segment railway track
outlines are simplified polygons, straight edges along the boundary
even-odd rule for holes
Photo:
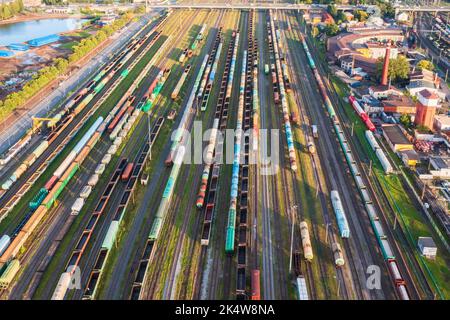
[[[141,130],[143,126],[145,130],[147,126],[148,125],[141,125]],[[137,144],[136,142],[140,140],[138,140],[133,144],[132,144],[134,148],[136,146]],[[132,88],[134,88],[133,84],[131,87]],[[47,294],[50,294],[48,291]],[[93,170],[92,166],[91,169]],[[85,222],[87,222],[86,219]],[[147,70],[146,68],[145,70]]]
[[[131,266],[131,271],[130,275],[126,275],[126,283],[133,281],[130,277],[140,278],[142,273],[145,269],[149,261],[154,258],[154,253],[157,251],[158,243],[150,242],[152,243],[146,242],[143,249],[139,243],[139,248],[137,252],[143,252],[140,250],[144,250],[144,253],[142,253],[140,261],[138,261],[137,274],[135,273],[136,265],[134,262]],[[117,281],[110,281],[110,285],[107,291],[107,297],[119,290],[118,286]],[[140,285],[137,285],[135,279],[135,285],[132,286],[132,299],[134,299],[140,290]],[[129,235],[126,240],[127,244],[131,239],[136,239],[137,235],[137,231],[134,227],[132,230],[135,230],[132,235]],[[179,44],[185,33],[180,33],[176,40],[174,41],[175,45]],[[119,263],[117,267],[117,271],[119,272],[119,270],[124,271],[127,265]],[[160,62],[160,66],[167,66],[169,61],[167,57]],[[128,284],[125,284],[124,293],[124,297],[127,297]],[[161,115],[165,112],[163,108],[159,108],[156,112]],[[140,207],[138,207],[138,219],[142,218]],[[191,16],[187,19],[192,22],[195,17]],[[114,269],[114,276],[117,276]],[[164,172],[164,169],[160,171]],[[133,223],[134,226],[134,220]]]
[[[370,243],[367,237],[363,238],[365,240],[359,240],[355,241],[353,237],[360,237],[361,233],[365,235],[361,230],[360,225],[354,222],[355,217],[353,213],[353,208],[347,208],[347,214],[350,222],[352,233],[350,239],[342,241],[345,251],[346,260],[349,267],[350,276],[343,273],[339,276],[342,282],[349,282],[345,285],[347,293],[343,292],[344,297],[360,299],[381,298],[384,296],[378,293],[373,294],[365,290],[365,279],[364,268],[372,264],[372,256],[365,253],[369,251]],[[311,159],[315,173],[315,179],[319,189],[320,202],[326,225],[332,226],[331,222],[335,220],[329,216],[327,201],[324,197],[324,193],[328,194],[327,188],[320,182],[318,169],[320,160],[316,160],[317,155],[312,155]],[[337,185],[333,171],[327,168],[328,172],[327,178],[328,184],[333,186],[332,189],[336,189]],[[305,106],[308,104],[302,94],[303,101],[300,104],[297,97],[297,104]],[[333,227],[331,227],[333,241],[336,241],[336,237],[334,234]],[[307,92],[303,83],[296,81],[303,86],[303,91]],[[294,74],[298,79],[298,75],[294,72],[290,73]],[[286,21],[291,25],[286,15]],[[307,123],[307,129],[309,132],[309,123]],[[291,36],[294,32],[291,27]],[[302,115],[304,111],[300,108]],[[364,244],[365,250],[360,242]],[[333,161],[338,161],[335,157]],[[343,287],[339,285],[339,290]],[[318,142],[320,146],[321,141]],[[355,279],[350,278],[355,277]]]
[[[20,203],[21,198],[30,190],[35,183],[41,180],[40,177],[47,169],[55,166],[54,161],[63,150],[66,145],[78,132],[94,113],[99,109],[101,109],[101,105],[120,83],[124,79],[119,71],[128,70],[126,69],[132,67],[140,60],[136,57],[143,57],[151,47],[149,44],[153,40],[150,36],[145,42],[134,54],[134,59],[129,59],[121,67],[106,84],[103,89],[104,89],[100,95],[96,94],[92,99],[76,116],[72,121],[66,121],[66,123],[55,136],[55,132],[50,133],[53,137],[50,141],[50,145],[42,154],[19,179],[19,183],[14,183],[10,189],[3,195],[0,201],[0,219],[4,219],[12,210],[19,211],[24,210],[24,204]],[[20,220],[25,217],[15,214],[9,218],[8,225],[18,225]],[[145,27],[141,33],[144,34],[150,30],[155,24]],[[10,232],[7,227],[5,232]]]
[[[168,65],[168,61],[169,59],[170,58],[166,57],[156,64],[155,62],[156,68],[158,70],[165,70]],[[162,120],[165,112],[165,110],[161,108],[159,108],[156,112],[158,117],[156,121],[157,123],[162,117]],[[174,46],[178,44],[183,37],[185,33],[180,33],[177,38],[176,38],[171,42]],[[136,137],[137,144],[141,146],[140,148],[142,148],[142,143],[141,141],[148,141],[148,135],[146,132],[144,135],[145,139],[139,139]],[[147,126],[146,121],[142,121],[142,130],[137,131],[139,132],[144,132]],[[158,104],[159,97],[158,100],[154,102],[154,104]],[[155,128],[155,122],[151,127]],[[94,252],[98,252],[99,248]],[[131,210],[131,208],[130,207],[127,211]],[[145,142],[143,146],[145,146],[147,142],[146,143]],[[146,86],[142,86],[143,89]],[[91,265],[91,270],[92,268],[92,263]],[[136,161],[133,162],[136,163]]]
[[[169,265],[169,269],[167,275],[158,270],[152,276],[152,284],[149,288],[148,297],[156,298],[155,292],[160,287],[160,298],[165,299],[176,299],[176,286],[177,274],[179,271],[182,255],[181,253],[184,246],[185,237],[182,236],[187,233],[188,223],[192,214],[192,209],[194,206],[195,197],[191,197],[186,206],[187,209],[184,213],[181,224],[181,230],[176,232],[175,228],[180,224],[177,221],[177,212],[179,212],[181,208],[182,197],[177,197],[176,200],[172,200],[171,209],[169,210],[166,222],[169,224],[168,231],[164,234],[171,235],[167,237],[163,236],[156,242],[160,242],[164,245],[165,241],[171,243],[176,242],[174,250],[167,256],[160,256],[160,263],[164,263],[170,256],[173,263]],[[187,168],[182,169],[181,177],[182,181],[189,181],[188,177],[200,175],[198,166],[195,171],[192,171]],[[196,216],[194,224],[194,235],[198,235],[200,228],[198,216],[197,218]],[[213,28],[217,28],[223,19],[223,14],[220,14],[213,27]],[[213,55],[218,46],[213,47]],[[165,282],[161,281],[161,277],[165,277]],[[217,41],[220,37],[220,34],[216,36]],[[205,23],[206,19],[202,22]]]
[[[159,270],[156,270],[155,273],[151,272],[148,276],[148,288],[147,292],[142,296],[146,297],[151,297],[159,284],[158,282],[162,282],[159,276]],[[176,212],[179,204],[180,199],[177,198],[171,205],[172,209],[170,211],[166,221],[170,225],[169,228],[173,228],[176,216],[173,212]],[[158,255],[160,256],[153,255],[150,259],[154,264],[156,260],[158,264],[164,262],[164,256]],[[175,234],[172,234],[172,237],[168,237],[162,236],[155,244],[157,246],[159,242],[170,241],[174,241]],[[162,286],[166,288],[159,291],[161,292],[166,291],[166,295],[169,291],[169,297],[172,291],[168,286]],[[182,174],[184,178],[188,178],[189,170],[182,170]],[[215,26],[217,27],[220,21],[216,19]],[[165,235],[169,234],[172,232],[169,230],[168,232],[164,232]],[[187,223],[185,219],[184,227],[187,227]],[[178,251],[182,248],[181,247],[175,248],[173,250],[177,249]],[[189,214],[186,214],[184,218],[189,217]],[[170,254],[171,256],[175,256],[172,251]],[[153,251],[157,252],[157,250],[153,249]],[[173,288],[172,284],[169,286]]]
[[[391,284],[394,283],[397,292],[400,298],[406,300],[411,299],[412,292],[408,291],[414,288],[409,288],[410,284],[405,285],[405,279],[401,276],[404,272],[402,263],[398,264],[390,244],[396,242],[386,236],[381,226],[376,224],[380,224],[379,218],[376,211],[378,211],[384,215],[382,209],[378,207],[377,199],[373,202],[373,191],[372,186],[364,180],[368,180],[365,172],[359,172],[357,155],[352,156],[352,149],[348,146],[353,144],[353,141],[346,142],[346,138],[349,129],[345,126],[342,126],[334,108],[329,98],[329,91],[333,91],[330,87],[329,81],[325,87],[319,70],[323,73],[322,65],[316,66],[314,61],[311,57],[307,43],[302,39],[302,45],[308,57],[309,64],[314,73],[314,76],[319,86],[320,92],[325,102],[327,112],[332,119],[333,129],[338,137],[339,143],[342,149],[347,151],[345,154],[346,161],[350,168],[353,176],[358,185],[358,189],[368,214],[367,218],[370,219],[370,227],[367,232],[375,231],[379,246],[383,253],[383,257],[389,266],[391,278]],[[380,280],[383,280],[390,277],[384,277]]]
[[[177,247],[174,257],[177,257],[177,263],[172,265],[171,271],[168,278],[169,283],[166,287],[166,293],[164,298],[171,299],[179,298],[181,294],[180,290],[184,290],[187,295],[187,285],[189,274],[189,267],[186,268],[186,273],[180,275],[181,261],[183,257],[194,257],[195,243],[198,243],[199,235],[201,235],[202,226],[201,215],[196,217],[189,231],[191,234],[195,235],[192,240],[184,236],[180,239],[177,240]],[[210,53],[210,57],[214,57],[218,54],[219,46],[223,45],[222,23],[223,23],[225,12],[221,11],[218,18],[215,21],[213,28],[220,30],[216,36],[217,41],[214,45],[213,49]],[[191,216],[197,214],[194,210],[196,198],[194,197],[190,197],[187,207],[188,209],[185,213],[181,235],[186,234]],[[202,165],[196,165],[194,170],[189,168],[190,173],[195,181],[193,190],[196,191],[198,187],[198,183],[202,174]],[[212,93],[211,88],[214,92],[216,91],[217,83],[213,81],[212,86],[207,85],[202,101],[202,106],[208,106],[209,95]],[[211,118],[208,111],[203,118],[207,126],[211,125]],[[179,286],[176,284],[180,276],[182,285],[184,276],[186,285],[177,290]],[[180,207],[174,207],[175,212],[180,209]],[[186,253],[182,250],[187,246]],[[211,65],[213,64],[213,60],[211,60]],[[178,290],[178,297],[176,297],[177,292]]]
[[[206,264],[207,271],[204,272],[206,278],[212,266],[206,259],[211,250],[210,246],[210,240],[213,235],[213,230],[216,226],[218,217],[218,204],[220,200],[219,196],[222,189],[222,184],[220,180],[220,174],[223,170],[223,153],[224,141],[216,141],[211,156],[210,177],[207,181],[205,187],[209,185],[207,191],[204,195],[203,202],[200,211],[204,218],[203,227],[201,233],[201,248],[200,257],[198,262],[196,268],[188,267],[188,271],[193,273],[195,287],[192,297],[198,299],[203,299],[205,295],[203,286],[205,282],[197,275],[203,275],[201,271],[201,267]],[[226,55],[226,59],[215,112],[214,125],[217,121],[217,129],[224,138],[228,122],[228,115],[235,71],[238,42],[239,42],[239,33],[235,33],[239,24],[239,19],[235,19],[233,13],[233,21],[238,21],[233,23],[231,30],[232,34],[230,38]],[[202,185],[197,200],[197,208],[202,199],[203,174],[202,176]],[[217,261],[214,261],[214,265],[217,269]],[[215,292],[214,288],[210,288],[212,292]]]
[[[13,295],[15,296],[24,294],[25,299],[26,298],[30,297],[36,285],[36,281],[41,277],[46,265],[51,259],[51,254],[54,253],[62,236],[62,230],[66,231],[74,219],[74,218],[67,213],[67,206],[63,205],[60,203],[58,208],[52,212],[51,211],[50,217],[45,218],[51,223],[46,224],[44,229],[49,227],[52,223],[52,228],[46,236],[46,238],[57,239],[54,243],[52,243],[46,239],[46,243],[39,248],[41,253],[39,259],[28,254],[24,257],[22,265],[27,265],[29,257],[34,259],[28,267],[29,272],[26,276],[30,281],[20,281],[18,289],[15,289]],[[63,195],[63,203],[71,203],[69,198],[72,198],[78,187],[81,188],[80,184],[76,182],[76,186],[75,190],[71,190],[68,194]],[[26,251],[33,253],[38,249],[38,245],[41,245],[39,241],[34,241],[32,246]],[[94,150],[98,155],[102,155],[101,150],[106,151],[105,145],[101,143],[101,145]],[[83,164],[83,169],[92,168],[92,165],[87,164]],[[56,222],[56,226],[52,221],[54,216],[60,219]],[[59,212],[63,210],[66,210],[64,217]],[[30,273],[30,270],[37,270],[36,273]],[[45,231],[41,230],[39,234],[43,235]],[[91,154],[88,159],[88,163],[92,158]],[[32,286],[27,287],[30,282],[34,285]],[[42,262],[41,260],[42,256],[46,257]],[[82,182],[86,183],[85,177]],[[136,54],[140,55],[139,50]],[[100,104],[97,100],[96,104]],[[44,247],[44,251],[40,250]],[[92,112],[95,109],[91,109]]]

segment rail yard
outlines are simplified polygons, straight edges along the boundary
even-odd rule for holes
[[[448,299],[448,283],[436,283],[424,269],[416,248],[410,245],[403,229],[396,228],[397,221],[383,188],[372,176],[372,151],[377,165],[387,175],[396,175],[398,170],[375,132],[375,126],[354,97],[342,98],[329,78],[329,69],[305,26],[302,10],[223,9],[161,9],[158,15],[139,17],[146,21],[142,28],[74,93],[46,118],[33,120],[29,131],[1,157],[0,167],[0,297],[5,300],[40,299],[65,300],[277,300],[399,300]],[[366,145],[354,136],[349,111],[365,130]]]

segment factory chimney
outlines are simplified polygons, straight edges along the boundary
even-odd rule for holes
[[[387,86],[388,82],[388,72],[390,56],[390,43],[389,43],[386,48],[386,50],[384,62],[382,72],[381,81],[381,85],[386,86]]]

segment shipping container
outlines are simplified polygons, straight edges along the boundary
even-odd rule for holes
[[[78,214],[82,209],[85,203],[85,199],[80,197],[76,199],[71,208],[71,214],[74,215],[78,215]]]
[[[121,180],[124,181],[128,181],[131,175],[133,168],[134,164],[129,162],[123,171],[123,172],[121,176]]]
[[[88,185],[92,187],[93,187],[97,184],[99,180],[99,175],[97,174],[95,174],[91,176],[88,182]]]
[[[101,164],[98,165],[95,170],[95,174],[100,175],[104,172],[105,168],[105,165],[101,163]]]
[[[300,224],[301,237],[304,254],[305,259],[309,261],[313,260],[313,254],[312,249],[309,232],[308,226],[306,221],[301,221]]]
[[[16,259],[11,261],[8,265],[6,269],[3,273],[0,278],[0,289],[7,289],[13,280],[20,268],[20,264],[19,260]]]
[[[0,239],[0,256],[2,255],[5,250],[6,250],[9,245],[11,241],[10,237],[9,236],[5,234]]]
[[[261,300],[260,295],[260,271],[255,269],[256,270],[252,270],[251,285],[251,300]]]
[[[31,234],[36,228],[43,218],[46,213],[47,213],[47,208],[42,205],[37,208],[37,209],[31,216],[26,223],[22,228],[22,230],[26,232]]]
[[[69,272],[63,272],[60,277],[54,292],[53,293],[51,300],[63,300],[69,286],[71,282],[71,276]]]

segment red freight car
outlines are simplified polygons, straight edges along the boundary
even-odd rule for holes
[[[260,271],[256,269],[254,270],[252,270],[251,283],[251,300],[260,300]]]
[[[124,181],[128,181],[131,175],[133,168],[134,164],[130,162],[127,165],[123,171],[121,176],[121,180]]]

